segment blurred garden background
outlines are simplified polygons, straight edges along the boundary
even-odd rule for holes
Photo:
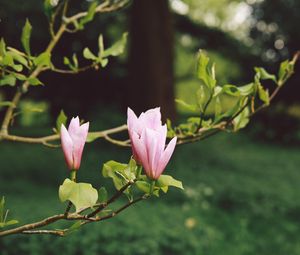
[[[0,239],[0,255],[21,254],[114,254],[127,255],[131,254],[176,255],[182,254],[217,255],[272,254],[277,255],[300,254],[300,170],[300,68],[298,63],[294,75],[280,92],[271,106],[252,118],[250,124],[237,134],[222,133],[201,142],[179,146],[165,172],[183,181],[185,191],[174,190],[161,199],[153,199],[130,208],[115,218],[101,223],[88,225],[78,232],[63,238],[48,236],[11,236]],[[174,99],[193,100],[200,81],[195,77],[196,53],[199,48],[204,49],[216,64],[217,79],[220,84],[246,84],[253,79],[255,66],[263,66],[271,73],[276,73],[280,62],[291,57],[300,47],[300,2],[295,0],[134,0],[125,8],[116,12],[98,15],[81,33],[65,35],[53,53],[53,62],[58,66],[63,66],[63,57],[77,53],[80,60],[84,47],[96,50],[98,35],[103,33],[105,45],[110,45],[128,31],[129,39],[125,53],[111,60],[106,68],[73,75],[46,73],[40,76],[45,85],[32,89],[31,93],[25,96],[20,106],[20,114],[14,118],[13,133],[31,136],[49,135],[61,108],[70,117],[77,115],[89,121],[91,131],[106,129],[126,123],[126,108],[130,105],[137,113],[156,106],[161,106],[163,114],[175,123],[193,114],[175,104]],[[57,188],[68,174],[61,150],[41,146],[0,141],[0,196],[5,195],[11,215],[25,223],[57,213],[66,207],[58,201]],[[49,39],[46,16],[43,12],[43,1],[0,0],[0,35],[10,45],[20,49],[20,35],[27,16],[33,26],[32,47],[36,54],[44,49]],[[108,182],[99,175],[103,163],[111,159],[126,162],[131,153],[130,149],[120,148],[102,140],[86,145],[79,180],[92,182],[95,186]],[[90,1],[72,1],[71,14],[86,9]],[[14,88],[4,89],[0,88],[0,101],[10,100],[14,92]],[[0,108],[1,120],[5,110]]]

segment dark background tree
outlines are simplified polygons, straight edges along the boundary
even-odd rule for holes
[[[168,0],[141,0],[139,1],[134,1],[131,8],[130,23],[130,37],[131,35],[129,60],[130,68],[130,81],[128,85],[128,104],[132,106],[139,111],[157,106],[161,106],[162,111],[164,116],[170,118],[175,118],[174,92],[173,49],[174,45],[173,40],[173,30],[172,15],[169,9]]]

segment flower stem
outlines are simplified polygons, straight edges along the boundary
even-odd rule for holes
[[[152,180],[150,188],[150,195],[154,194],[153,193],[156,181],[157,180]]]
[[[71,180],[75,182],[76,182],[76,175],[77,171],[75,170],[71,170],[70,177]]]

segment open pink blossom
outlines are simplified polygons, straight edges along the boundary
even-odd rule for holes
[[[155,130],[159,129],[162,126],[160,109],[158,106],[157,108],[151,109],[145,112],[142,112],[138,118],[133,111],[129,108],[128,107],[127,114],[127,123],[129,135],[132,144],[133,144],[132,137],[134,132],[140,137],[142,134],[143,130],[147,128]],[[132,147],[133,155],[134,159],[138,162],[140,162],[140,161],[133,145]]]
[[[72,119],[67,130],[63,124],[62,123],[61,130],[61,141],[62,147],[66,161],[67,164],[70,170],[78,170],[80,166],[81,162],[82,154],[83,150],[86,140],[88,132],[89,126],[89,122],[85,123],[86,124],[81,125],[78,117],[74,118],[72,118]]]
[[[177,137],[173,138],[166,147],[167,130],[167,126],[161,124],[161,116],[159,108],[152,109],[142,114],[137,118],[133,111],[128,107],[128,116],[127,123],[130,137],[132,145],[132,149],[134,158],[143,166],[148,177],[155,180],[159,178],[169,161],[174,151],[176,145]]]
[[[159,178],[169,161],[172,155],[176,145],[177,137],[173,138],[165,148],[167,129],[166,124],[157,130],[150,129],[148,128],[144,129],[141,136],[134,132],[132,138],[133,146],[138,157],[145,170],[147,176],[150,178],[155,180]]]

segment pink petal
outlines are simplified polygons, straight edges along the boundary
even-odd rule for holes
[[[151,109],[140,115],[140,118],[139,118],[145,127],[150,128],[155,130],[160,127],[162,123],[161,122],[161,116],[160,109],[158,106],[157,108]]]
[[[80,125],[79,117],[77,116],[76,118],[72,118],[69,125],[68,130],[69,133],[72,138],[72,134],[76,133],[76,132],[78,129]]]
[[[133,146],[138,158],[140,162],[143,166],[146,172],[147,171],[148,173],[149,169],[148,156],[145,145],[144,143],[136,132],[133,132],[132,135],[132,146]]]
[[[73,168],[73,142],[67,130],[63,124],[61,126],[61,143],[65,158],[67,164],[70,170],[74,169]]]
[[[73,141],[74,146],[73,151],[74,165],[74,169],[79,169],[81,162],[82,155],[84,147],[88,133],[89,125],[89,121],[81,126],[73,133],[73,137],[71,137]]]
[[[157,148],[158,142],[158,137],[159,133],[153,130],[146,128],[145,133],[145,144],[148,157],[149,166],[148,173],[148,174],[152,179],[155,174],[157,164],[156,155]]]
[[[169,161],[174,151],[176,145],[177,139],[177,137],[174,137],[169,143],[168,145],[164,151],[160,160],[157,170],[156,174],[157,178],[161,175]]]
[[[135,125],[136,127],[136,124],[138,120],[138,119],[134,112],[128,107],[127,110],[127,122],[128,130],[132,130]]]

